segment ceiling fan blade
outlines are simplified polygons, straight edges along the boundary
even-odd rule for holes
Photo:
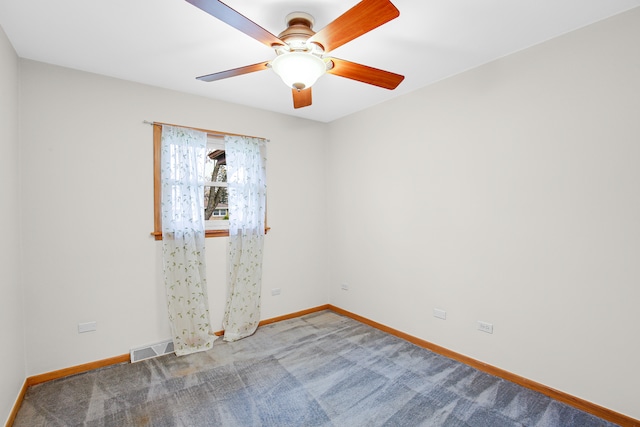
[[[271,48],[275,45],[284,45],[284,42],[271,33],[230,7],[218,0],[186,0],[186,1],[213,16],[264,44]]]
[[[312,105],[312,91],[311,87],[302,90],[292,89],[293,101],[295,109],[306,107]]]
[[[200,76],[195,79],[208,82],[224,79],[241,75],[253,72],[260,71],[268,69],[268,61],[251,65],[228,70],[206,75]]]
[[[388,0],[363,0],[311,37],[308,41],[321,45],[326,53],[328,52],[398,17],[400,13],[396,7]]]
[[[333,63],[333,67],[326,72],[328,73],[358,81],[391,90],[395,89],[404,79],[404,76],[390,72],[367,66],[335,58],[329,58]]]

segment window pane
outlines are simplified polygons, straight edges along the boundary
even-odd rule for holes
[[[204,181],[211,183],[226,183],[226,160],[224,148],[215,144],[208,144],[204,161],[205,163]],[[227,189],[223,187],[211,186],[205,186],[204,191],[204,217],[205,221],[224,219],[226,214],[221,214],[221,209],[226,209],[228,204]]]
[[[224,217],[227,213],[228,199],[227,188],[223,187],[204,187],[204,203],[205,209],[204,216],[204,220],[215,219],[214,216]]]
[[[204,177],[203,176],[205,182],[226,182],[226,165],[225,150],[213,149],[208,148],[207,153],[205,158]]]

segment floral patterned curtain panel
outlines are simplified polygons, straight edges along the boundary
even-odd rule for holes
[[[210,349],[215,339],[211,329],[206,285],[204,219],[204,157],[207,139],[206,133],[189,129],[164,125],[162,131],[161,162],[163,256],[164,278],[167,296],[169,317],[176,355],[184,355]]]
[[[266,145],[264,139],[226,135],[225,140],[229,210],[229,236],[228,275],[229,295],[226,306],[223,323],[225,341],[235,341],[253,334],[257,328],[260,318],[260,307],[263,247],[265,228],[266,198]]]

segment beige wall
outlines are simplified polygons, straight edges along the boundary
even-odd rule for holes
[[[0,242],[0,323],[3,327],[2,340],[2,362],[0,366],[0,420],[6,420],[25,378],[25,360],[23,315],[19,268],[20,241],[19,236],[19,197],[18,166],[19,162],[18,145],[18,99],[19,75],[18,58],[1,27],[0,29],[0,193],[2,200],[0,211],[0,222],[4,228]]]
[[[450,349],[639,419],[640,308],[640,7],[632,11],[486,65],[330,124],[329,177],[332,210],[340,213],[330,220],[330,303]],[[495,324],[492,335],[475,330],[477,319]],[[379,206],[396,206],[391,218],[380,220]],[[433,318],[434,307],[448,311],[446,321]],[[349,283],[349,291],[340,290],[341,283]]]
[[[325,196],[324,152],[326,127],[317,123],[36,62],[21,59],[21,162],[22,193],[24,291],[29,310],[26,321],[27,373],[32,375],[126,353],[132,348],[170,338],[161,269],[161,244],[150,236],[153,226],[152,128],[142,120],[166,122],[268,138],[268,215],[271,228],[265,246],[262,318],[270,318],[327,303],[326,276],[326,230],[323,211]],[[207,239],[207,267],[213,329],[220,330],[226,294],[226,238]],[[97,320],[97,332],[78,334],[77,323]],[[281,295],[272,298],[270,289],[281,288]]]

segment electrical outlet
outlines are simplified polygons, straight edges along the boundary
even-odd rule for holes
[[[97,322],[93,321],[92,322],[80,323],[78,325],[78,333],[83,333],[97,330]]]
[[[441,319],[446,320],[446,311],[439,309],[435,309],[434,307],[433,312],[433,316]]]
[[[281,294],[281,289],[279,288],[275,288],[271,290],[271,294],[272,296],[276,296]]]
[[[493,324],[481,321],[476,322],[478,323],[477,329],[484,332],[491,334],[493,333]]]
[[[342,283],[341,285],[341,289],[347,291],[349,290],[349,285],[346,283]]]

